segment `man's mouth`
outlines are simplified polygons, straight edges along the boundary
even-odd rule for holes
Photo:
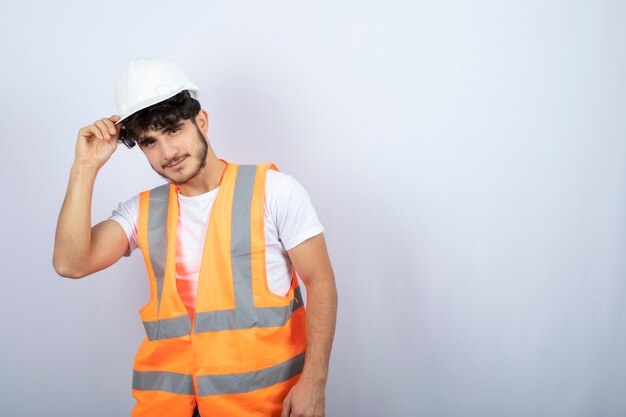
[[[187,157],[186,155],[185,157],[184,157],[176,162],[166,166],[168,168],[174,168],[180,165]]]

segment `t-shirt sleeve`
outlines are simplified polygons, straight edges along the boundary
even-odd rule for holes
[[[319,220],[310,198],[308,194],[301,184],[294,178],[286,174],[281,174],[281,180],[277,185],[271,207],[272,215],[276,225],[279,238],[286,250],[289,250],[308,239],[323,232],[324,229]]]
[[[125,232],[129,242],[129,251],[123,255],[128,257],[137,246],[137,225],[139,208],[138,203],[140,196],[136,195],[123,202],[119,203],[117,209],[113,210],[112,215],[108,218],[116,221],[121,225]]]

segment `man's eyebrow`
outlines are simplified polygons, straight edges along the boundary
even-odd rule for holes
[[[184,124],[180,121],[175,124],[161,129],[161,132],[168,132],[174,129],[180,128],[180,127]]]
[[[168,126],[161,129],[160,128],[160,132],[165,133],[169,132],[173,129],[179,128],[184,124],[180,121],[175,124],[170,126]],[[140,135],[137,139],[137,143],[141,145],[144,141],[149,140],[153,140],[157,139],[153,136],[149,135],[142,136]]]
[[[136,139],[136,142],[140,145],[144,144],[142,143],[144,142],[151,139],[153,140],[156,139],[152,136],[146,135],[148,136],[141,136]]]

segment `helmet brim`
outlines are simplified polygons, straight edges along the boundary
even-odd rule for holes
[[[199,97],[199,89],[194,83],[189,82],[184,85],[166,94],[151,98],[137,103],[122,114],[120,114],[121,118],[115,123],[116,125],[120,123],[132,115],[146,108],[159,103],[172,97],[184,90],[188,90],[193,98],[197,100]]]

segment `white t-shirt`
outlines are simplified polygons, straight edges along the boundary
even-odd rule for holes
[[[295,178],[281,172],[269,169],[266,178],[264,227],[265,231],[267,280],[270,291],[282,296],[289,291],[293,269],[287,251],[309,238],[322,233],[324,229],[318,218],[307,192]],[[178,291],[190,314],[195,313],[195,302],[200,264],[209,216],[220,186],[208,192],[191,197],[178,194],[180,210],[177,231],[176,266]],[[129,241],[130,249],[126,257],[137,247],[138,194],[126,201],[121,203],[109,218],[118,222],[125,231]]]

